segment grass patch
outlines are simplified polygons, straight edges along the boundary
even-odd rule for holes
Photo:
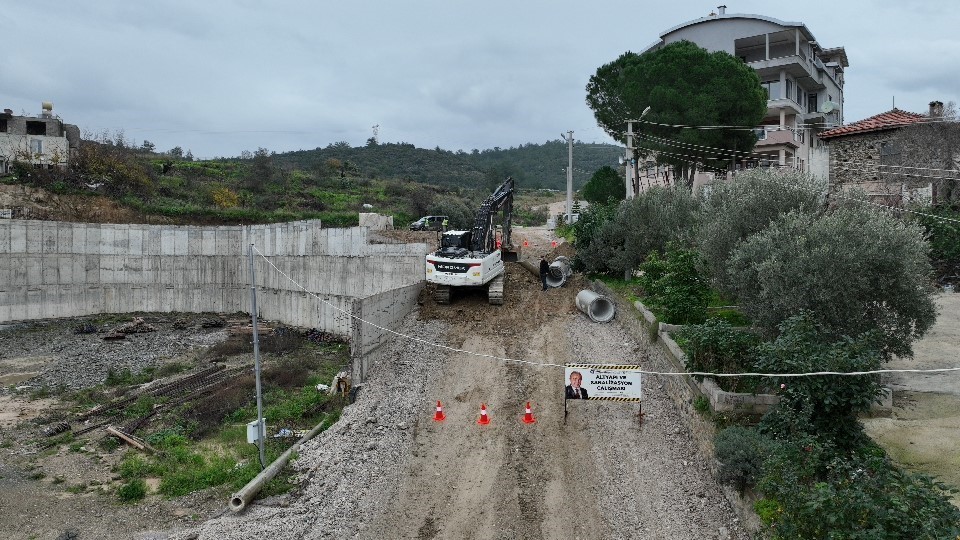
[[[168,498],[179,497],[195,491],[219,487],[238,489],[261,472],[258,447],[246,442],[246,423],[256,417],[254,379],[251,373],[224,382],[211,394],[158,415],[154,423],[159,429],[143,437],[159,451],[155,456],[128,452],[116,469],[127,485],[150,478],[160,478],[159,493]],[[336,421],[345,402],[341,396],[330,396],[315,389],[316,382],[330,380],[348,360],[349,348],[339,343],[312,343],[302,331],[277,327],[272,334],[261,339],[261,349],[265,354],[262,374],[264,414],[268,422],[268,437],[265,441],[266,460],[270,462],[286,451],[295,439],[270,437],[280,428],[308,430],[322,421],[324,430]],[[237,336],[210,349],[206,356],[227,357],[250,352],[249,336]],[[261,496],[284,493],[291,488],[291,472],[280,474],[263,488]],[[128,408],[144,414],[153,408],[153,400],[142,398]]]
[[[155,368],[149,367],[138,373],[133,373],[130,369],[126,368],[119,370],[108,369],[105,385],[109,387],[120,386],[131,386],[143,384],[152,381],[154,377]]]
[[[133,503],[143,499],[146,495],[147,491],[147,487],[144,480],[138,478],[120,486],[117,490],[117,496],[120,501],[126,503]]]

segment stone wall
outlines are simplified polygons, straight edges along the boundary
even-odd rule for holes
[[[880,167],[883,152],[895,152],[883,158],[883,165],[900,164],[900,156],[911,150],[903,145],[909,144],[900,137],[901,130],[886,130],[838,137],[829,142],[829,191],[831,195],[840,194],[857,189],[865,191],[872,201],[881,204],[898,205],[905,199],[929,198],[932,194],[930,179],[908,177]]]

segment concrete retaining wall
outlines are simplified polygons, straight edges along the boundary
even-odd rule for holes
[[[390,325],[398,318],[396,311],[409,304],[413,289],[423,281],[423,258],[429,248],[424,244],[367,244],[367,228],[322,229],[318,220],[243,227],[194,227],[94,224],[23,220],[4,220],[0,222],[0,322],[76,316],[114,312],[222,312],[249,311],[250,302],[248,249],[251,243],[267,258],[254,256],[259,317],[295,326],[316,328],[346,336],[352,335],[351,313],[356,299],[372,298],[364,306],[372,318]],[[373,338],[364,337],[369,348]]]

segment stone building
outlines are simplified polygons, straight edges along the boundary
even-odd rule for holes
[[[27,162],[38,168],[65,168],[69,163],[70,159],[80,144],[80,132],[77,126],[64,123],[60,118],[52,113],[53,105],[48,102],[44,102],[40,113],[37,117],[14,115],[12,109],[4,109],[0,116],[0,174],[5,174],[11,171],[14,162]]]
[[[960,148],[956,122],[943,121],[943,102],[933,101],[927,115],[904,111],[896,108],[850,124],[832,129],[820,134],[820,138],[829,143],[829,194],[841,194],[854,190],[862,190],[872,200],[880,204],[896,206],[912,203],[924,205],[934,203],[945,195],[938,184],[955,179]]]

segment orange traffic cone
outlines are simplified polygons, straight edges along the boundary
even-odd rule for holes
[[[526,403],[525,413],[523,418],[523,422],[529,424],[533,423],[536,421],[532,413],[531,409],[530,402]]]
[[[489,418],[485,404],[481,404],[480,417],[477,422],[480,425],[486,425],[490,424],[490,418]]]
[[[439,422],[445,420],[445,415],[443,411],[441,402],[438,400],[437,402],[435,415],[433,420]]]

